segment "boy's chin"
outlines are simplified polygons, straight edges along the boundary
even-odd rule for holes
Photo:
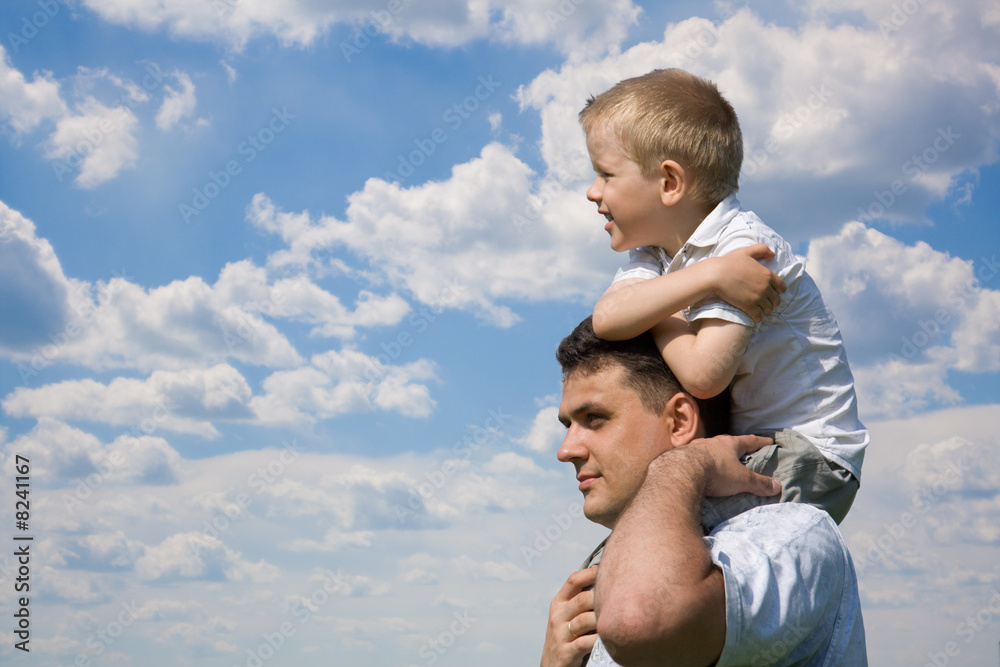
[[[639,246],[624,239],[618,238],[612,235],[610,242],[610,247],[617,252],[624,252],[638,248]]]

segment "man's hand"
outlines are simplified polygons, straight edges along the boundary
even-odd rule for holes
[[[740,309],[758,323],[775,309],[780,302],[780,296],[787,288],[785,282],[770,270],[761,264],[758,260],[769,260],[776,255],[766,244],[755,244],[706,261],[715,263],[718,278],[714,281],[716,286],[716,295],[721,299]]]
[[[551,603],[546,635],[540,667],[579,667],[584,656],[590,653],[596,641],[597,635],[592,633],[596,630],[597,623],[594,608],[594,593],[592,588],[596,580],[598,566],[575,572],[568,578]]]
[[[777,480],[751,471],[739,461],[743,456],[773,444],[773,439],[764,437],[751,435],[734,436],[723,435],[712,438],[695,440],[668,452],[654,460],[654,464],[661,461],[668,455],[687,457],[703,471],[702,483],[704,496],[717,497],[734,495],[739,493],[748,492],[758,496],[773,496],[780,492],[781,486]]]

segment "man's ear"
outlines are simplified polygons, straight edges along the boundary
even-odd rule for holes
[[[682,165],[673,160],[665,160],[660,164],[658,176],[661,184],[661,202],[666,206],[672,206],[681,200],[690,184],[688,174]]]
[[[698,405],[693,397],[683,392],[677,392],[668,402],[664,412],[672,418],[671,433],[671,439],[674,446],[684,445],[703,436]]]

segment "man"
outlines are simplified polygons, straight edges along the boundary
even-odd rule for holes
[[[589,317],[561,343],[557,355],[563,370],[563,396],[558,415],[568,430],[557,458],[575,465],[586,517],[613,530],[605,546],[588,559],[590,566],[571,575],[551,603],[541,667],[579,667],[589,655],[589,667],[608,665],[867,665],[864,632],[853,564],[835,523],[824,511],[799,503],[767,504],[723,521],[713,518],[704,498],[747,492],[772,497],[780,490],[775,481],[741,466],[740,457],[772,443],[770,439],[753,436],[703,438],[706,432],[697,401],[680,389],[648,333],[629,341],[607,342],[595,337]]]

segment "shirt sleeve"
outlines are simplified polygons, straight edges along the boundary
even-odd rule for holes
[[[650,279],[662,275],[664,268],[659,254],[655,248],[646,246],[635,249],[629,251],[629,262],[619,268],[612,282],[635,278]]]
[[[731,304],[717,298],[712,298],[691,306],[685,313],[686,319],[690,322],[702,319],[717,319],[733,323],[742,324],[756,331],[759,326],[751,317]],[[764,241],[754,236],[752,230],[741,222],[735,221],[726,227],[726,231],[717,241],[709,256],[714,257],[724,256],[740,248],[746,247]],[[767,267],[776,270],[771,265]]]
[[[724,574],[726,605],[726,641],[717,667],[737,665],[790,665],[867,664],[856,578],[847,548],[835,524],[826,513],[806,505],[783,503],[753,509],[719,525],[706,539],[713,559]]]

